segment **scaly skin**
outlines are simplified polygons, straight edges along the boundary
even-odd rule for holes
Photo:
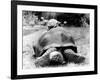
[[[39,66],[45,67],[43,66],[48,66],[50,62],[50,53],[51,53],[57,49],[55,48],[51,48],[47,50],[42,56],[37,58],[35,62],[36,67],[41,67]]]
[[[72,62],[77,63],[81,63],[85,61],[85,57],[80,55],[79,54],[72,51],[71,49],[68,49],[64,51],[65,60],[69,63]]]

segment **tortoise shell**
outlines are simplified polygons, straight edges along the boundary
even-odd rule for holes
[[[37,57],[39,57],[43,55],[43,53],[46,53],[44,52],[50,48],[54,48],[53,47],[58,49],[61,50],[65,49],[65,48],[69,49],[68,48],[72,49],[76,54],[77,52],[77,48],[75,44],[74,40],[70,33],[65,30],[65,29],[61,27],[56,27],[58,28],[53,28],[50,30],[46,32],[39,38],[37,42],[34,46],[33,48],[34,48],[36,58]]]

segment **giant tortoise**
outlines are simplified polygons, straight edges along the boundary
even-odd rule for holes
[[[72,63],[71,62],[76,64],[80,64],[80,63],[84,62],[85,59],[86,58],[77,53],[78,52],[77,49],[77,45],[76,47],[75,42],[73,38],[70,33],[65,30],[65,29],[61,27],[56,27],[58,28],[53,28],[50,30],[44,33],[38,40],[33,47],[35,53],[34,57],[36,58],[35,63],[36,66],[38,67],[42,66],[42,67],[46,66],[63,65],[68,63]]]

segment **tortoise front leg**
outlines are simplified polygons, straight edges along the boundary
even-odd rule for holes
[[[76,53],[70,49],[68,49],[64,51],[64,53],[65,61],[69,63],[72,62],[77,63],[81,63],[85,61],[85,57],[82,56]]]
[[[56,50],[56,48],[51,48],[47,50],[42,56],[37,58],[35,61],[36,68],[37,67],[44,67],[49,65],[50,61],[50,53]]]

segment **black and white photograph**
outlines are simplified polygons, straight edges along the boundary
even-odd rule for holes
[[[95,47],[95,40],[96,36],[94,31],[96,31],[96,27],[98,27],[95,25],[96,15],[94,7],[90,8],[91,6],[89,8],[87,7],[78,8],[70,7],[68,5],[68,8],[66,3],[66,7],[49,6],[43,5],[44,4],[38,6],[38,2],[36,6],[36,4],[30,5],[17,5],[17,24],[16,22],[17,28],[17,55],[16,53],[17,59],[17,75],[33,75],[34,78],[34,75],[43,74],[49,74],[66,73],[66,75],[72,73],[74,74],[75,73],[79,72],[80,74],[83,72],[94,72],[96,67],[96,54]]]
[[[22,34],[23,40],[22,54],[23,60],[23,65],[22,63],[23,69],[30,69],[46,67],[61,67],[82,66],[89,65],[89,59],[90,39],[90,14],[74,13],[68,13],[50,12],[44,12],[26,11],[22,11],[22,24],[23,36]]]

